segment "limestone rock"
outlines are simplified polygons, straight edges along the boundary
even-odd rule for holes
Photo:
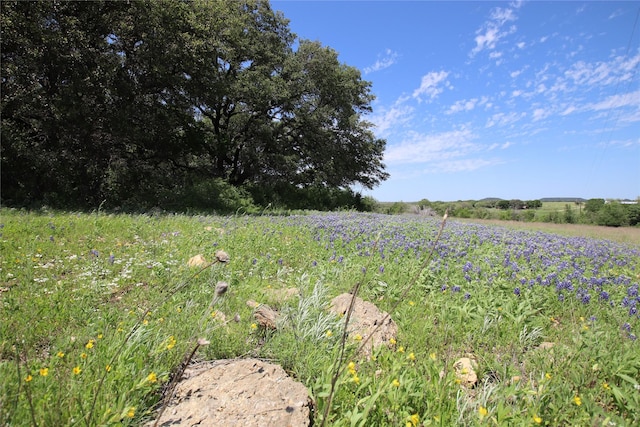
[[[464,357],[459,359],[455,362],[453,366],[457,377],[462,385],[468,388],[471,388],[475,386],[478,380],[476,371],[477,367],[477,363],[475,359],[468,357]]]
[[[257,359],[241,359],[239,360],[225,360],[204,363],[187,369],[181,382],[177,385],[173,398],[162,414],[156,425],[167,427],[183,427],[196,425],[200,427],[277,426],[305,427],[310,425],[310,407],[308,391],[304,385],[291,379],[280,366],[264,362]]]
[[[349,323],[349,337],[353,339],[357,337],[363,341],[371,336],[362,350],[361,354],[367,358],[372,355],[373,348],[383,345],[390,346],[390,340],[397,338],[398,328],[394,321],[384,312],[380,310],[373,304],[356,297],[352,314]],[[346,315],[350,305],[353,296],[348,293],[344,293],[334,298],[331,302],[331,306],[330,310],[337,315]]]

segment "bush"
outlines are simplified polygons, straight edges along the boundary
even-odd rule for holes
[[[596,216],[596,224],[606,226],[612,226],[614,227],[625,226],[629,224],[629,219],[626,210],[623,205],[618,202],[611,202],[604,205],[598,212]]]

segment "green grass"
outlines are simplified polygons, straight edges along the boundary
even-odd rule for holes
[[[316,424],[321,423],[340,342],[342,322],[326,312],[331,298],[361,283],[359,296],[390,312],[400,331],[395,346],[380,349],[371,360],[359,360],[353,355],[357,342],[348,342],[349,350],[329,413],[328,425],[524,425],[629,425],[640,421],[640,350],[635,335],[640,327],[638,316],[630,313],[629,302],[640,278],[639,247],[450,221],[426,270],[420,269],[437,234],[440,222],[422,218],[348,214],[281,217],[150,215],[118,215],[4,210],[0,211],[0,425],[139,425],[151,419],[166,386],[201,337],[211,342],[197,351],[196,359],[263,357],[277,362],[307,386],[314,401]],[[276,332],[257,329],[247,300],[259,301],[279,310],[284,320]],[[478,385],[470,390],[460,385],[452,366],[458,358],[471,354],[478,362]],[[539,285],[536,280],[557,277],[589,290],[589,303],[564,290],[561,302],[556,287]],[[199,253],[212,262],[220,249],[229,254],[231,262],[214,264],[209,268],[188,267],[188,260]],[[229,291],[211,307],[216,282],[227,281]],[[301,296],[284,299],[278,291],[295,287]],[[537,348],[543,341],[555,343],[549,351]]]

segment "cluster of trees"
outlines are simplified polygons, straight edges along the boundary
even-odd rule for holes
[[[372,89],[357,69],[339,62],[337,52],[316,42],[298,39],[289,29],[287,19],[263,0],[166,2],[135,0],[125,2],[1,1],[1,148],[2,204],[7,205],[94,208],[101,204],[139,209],[151,207],[172,208],[233,208],[283,204],[304,199],[313,208],[363,204],[360,196],[349,189],[354,183],[370,189],[388,177],[382,159],[386,141],[376,138],[364,116],[371,111]]]
[[[399,202],[387,205],[377,204],[375,210],[390,214],[415,213],[441,216],[447,211],[450,216],[461,218],[495,219],[506,220],[550,222],[555,223],[571,223],[590,224],[608,226],[640,226],[640,200],[636,203],[622,203],[618,201],[595,198],[583,201],[582,200],[564,204],[564,208],[559,209],[555,208],[559,204],[554,204],[554,209],[543,209],[543,202],[539,200],[530,200],[526,201],[516,200],[487,199],[479,201],[465,201],[449,202],[431,201],[424,199],[414,204]]]

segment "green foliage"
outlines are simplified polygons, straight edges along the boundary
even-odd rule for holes
[[[596,219],[596,223],[599,225],[619,227],[628,225],[629,221],[626,210],[623,205],[618,202],[612,201],[607,203],[597,212]]]
[[[339,189],[358,184],[370,189],[389,177],[382,162],[386,141],[376,138],[362,115],[371,111],[371,84],[363,80],[358,69],[339,62],[337,52],[316,42],[297,40],[288,27],[288,21],[264,0],[240,2],[160,2],[135,0],[128,2],[2,2],[2,185],[2,203],[14,206],[34,206],[45,203],[51,206],[92,209],[106,201],[109,206],[141,211],[153,206],[187,208],[182,201],[197,207],[212,205],[206,189],[219,179],[237,187],[272,187],[285,186]],[[213,200],[214,206],[251,207],[244,194],[220,196],[245,201]]]

